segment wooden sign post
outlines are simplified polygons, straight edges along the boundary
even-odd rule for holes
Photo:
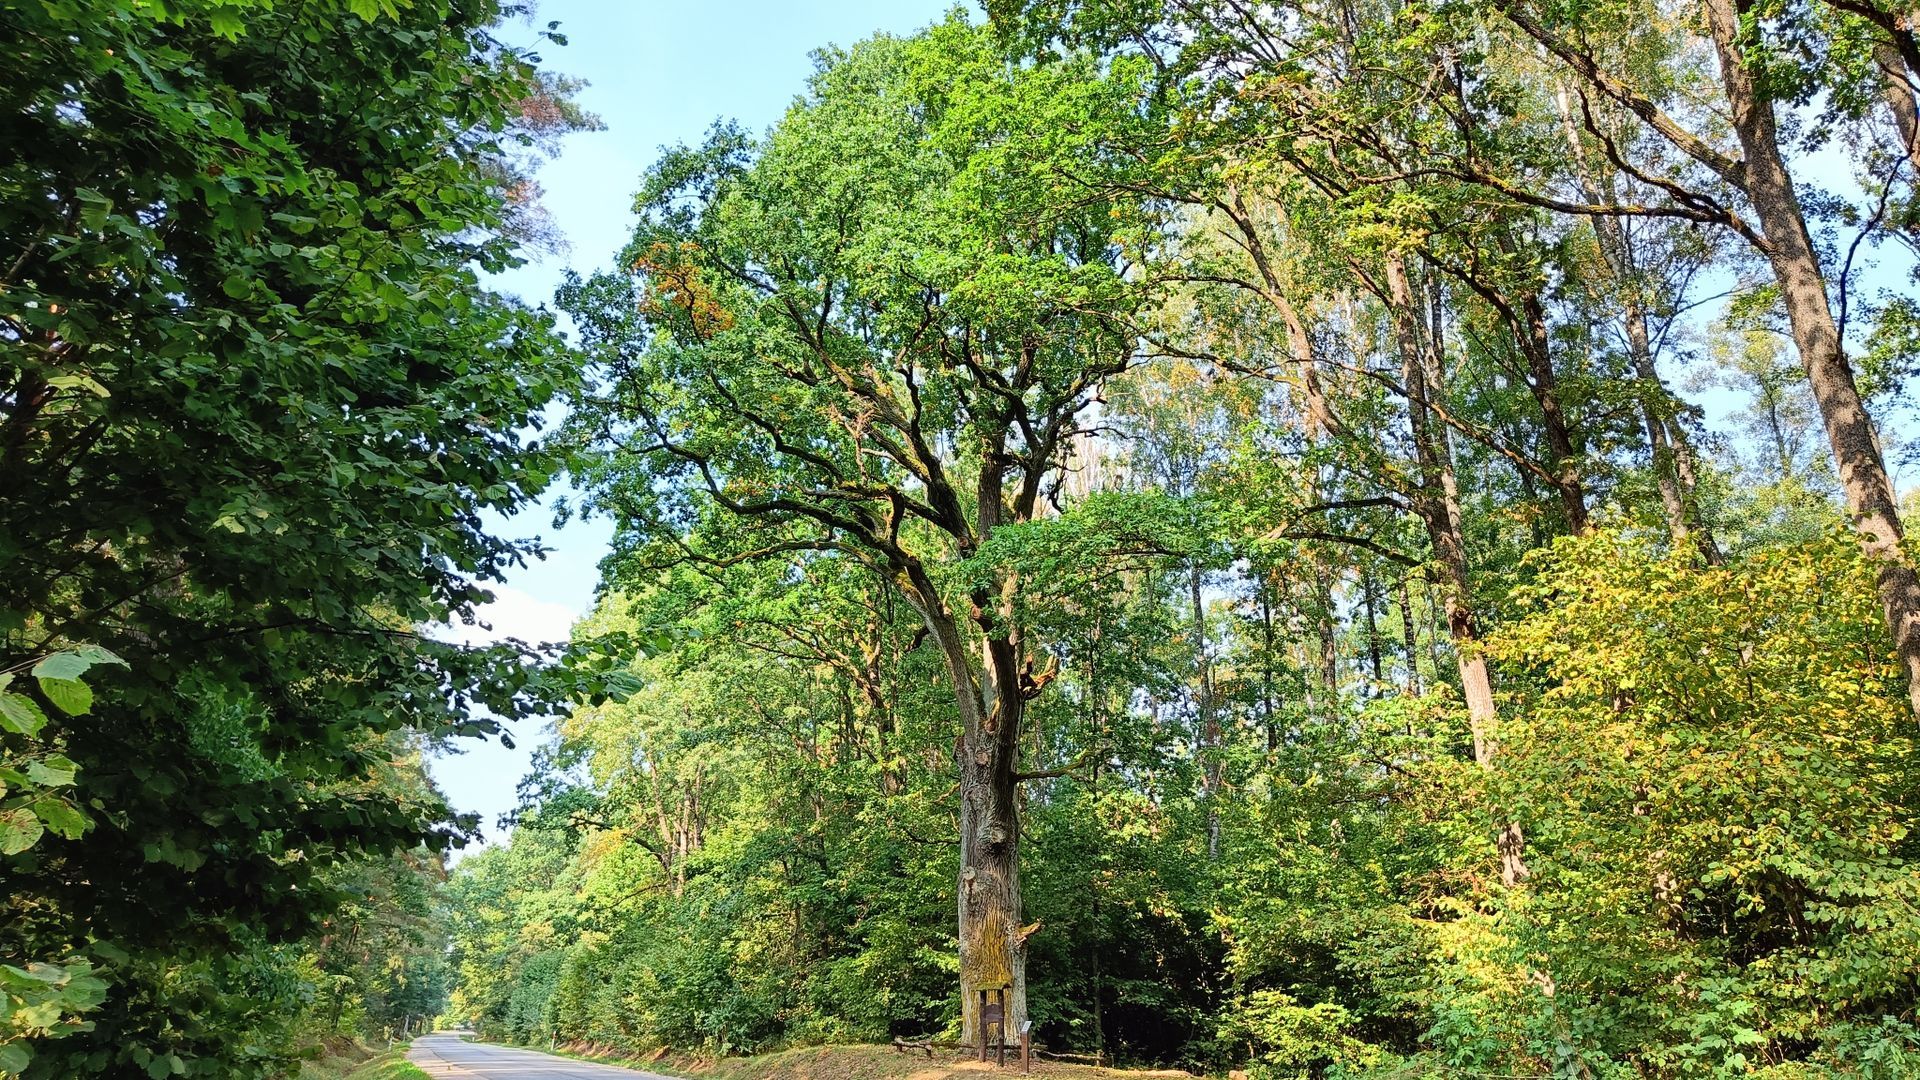
[[[998,1029],[996,1060],[997,1065],[1004,1067],[1006,1036],[1005,1025],[1006,989],[993,989],[994,1000],[990,1003],[988,997],[989,991],[983,988],[979,992],[979,1036],[978,1059],[983,1062],[987,1059],[988,1028],[995,1025]]]

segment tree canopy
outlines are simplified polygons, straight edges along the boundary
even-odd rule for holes
[[[459,876],[456,1012],[500,1037],[739,1050],[907,1035],[976,1040],[978,992],[1007,984],[1050,1050],[1270,1076],[1897,1076],[1916,1062],[1912,752],[1905,546],[1886,458],[1906,409],[1904,206],[1914,190],[1892,67],[1905,32],[1854,10],[1720,15],[1623,7],[1548,11],[1492,1],[1381,8],[1034,2],[821,54],[811,88],[764,137],[722,126],[702,145],[668,151],[641,183],[641,223],[615,270],[566,287],[586,366],[569,431],[587,503],[616,522],[601,608],[581,640],[614,627],[661,643],[629,670],[644,692],[560,724],[510,845]],[[1844,185],[1807,164],[1842,138],[1862,148]]]
[[[530,670],[520,649],[458,649],[421,634],[423,626],[472,615],[492,581],[532,552],[483,528],[481,514],[523,506],[549,483],[555,462],[532,433],[569,374],[546,316],[487,291],[479,277],[517,259],[516,181],[534,144],[566,126],[565,88],[491,32],[507,11],[495,3],[352,3],[20,3],[0,8],[8,57],[0,171],[0,559],[0,670],[12,679],[0,739],[9,802],[0,849],[8,905],[0,945],[13,973],[0,1067],[30,1075],[258,1075],[298,1048],[276,1036],[297,1017],[302,989],[291,965],[351,891],[345,863],[443,850],[470,829],[418,775],[418,741],[495,728],[480,707],[513,716],[527,704]],[[82,971],[105,987],[53,1009],[33,1000],[35,972]],[[525,106],[545,99],[564,115],[554,121]]]
[[[1441,1077],[1901,1078],[1920,1072],[1920,607],[1911,495],[1920,51],[1905,12],[1867,2],[1423,0],[1388,5],[1012,0],[816,54],[814,75],[768,131],[721,122],[638,177],[634,229],[608,270],[567,275],[553,316],[490,291],[485,276],[558,244],[532,173],[559,134],[594,126],[565,79],[496,29],[520,8],[488,2],[40,0],[0,5],[8,55],[0,175],[0,852],[8,917],[0,923],[0,1074],[281,1077],[316,1043],[416,1031],[440,1014],[520,1044],[719,1054],[899,1038],[940,1048],[1034,1035],[1045,1054],[1267,1080]],[[596,602],[565,648],[444,642],[537,547],[487,528],[565,479],[569,508],[613,523]],[[427,777],[427,754],[532,715],[551,719],[502,843],[447,865],[471,830]]]

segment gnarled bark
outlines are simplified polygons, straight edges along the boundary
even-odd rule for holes
[[[960,859],[956,882],[957,920],[964,1043],[974,1045],[979,1037],[979,990],[1006,990],[1006,1031],[1015,1035],[1026,1014],[1025,942],[1032,929],[1022,926],[1022,898],[1019,873],[1020,830],[1016,766],[1025,699],[1007,642],[988,639],[981,646],[985,679],[979,677],[959,623],[943,605],[924,571],[904,574],[903,587],[923,615],[953,684],[962,731],[954,746],[959,777]]]

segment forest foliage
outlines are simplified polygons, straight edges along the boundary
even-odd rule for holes
[[[1920,1068],[1920,878],[1915,846],[1914,571],[1887,462],[1911,409],[1911,32],[1869,7],[1482,3],[1285,6],[1034,1],[820,53],[815,77],[778,125],[667,151],[641,181],[638,228],[613,269],[562,288],[583,366],[567,426],[584,507],[616,524],[599,607],[575,632],[653,641],[629,666],[637,693],[563,718],[524,788],[511,842],[464,861],[450,882],[458,1014],[498,1038],[741,1052],[801,1043],[978,1037],[977,990],[1012,985],[1012,1009],[1051,1050],[1262,1076],[1905,1076]]]
[[[445,993],[445,947],[433,891],[444,850],[471,832],[424,776],[420,755],[429,740],[492,730],[539,699],[532,654],[518,646],[464,649],[421,634],[422,627],[473,617],[486,583],[533,552],[487,532],[481,514],[521,507],[547,486],[558,463],[533,434],[570,370],[547,315],[488,291],[480,275],[512,265],[540,227],[526,172],[553,135],[590,121],[565,101],[570,87],[493,32],[509,8],[483,2],[27,0],[0,6],[0,472],[0,1062],[0,1073],[32,1077],[281,1075],[322,1036],[380,1035],[437,1014]]]
[[[1920,48],[1906,12],[1871,0],[1427,0],[1382,4],[1012,0],[818,54],[814,77],[768,132],[722,123],[638,177],[635,230],[608,271],[569,275],[552,314],[491,291],[485,277],[558,245],[532,173],[559,136],[598,123],[500,22],[528,12],[493,0],[0,0],[0,555],[0,1075],[273,1077],[328,1040],[410,1031],[442,1012],[501,1039],[733,1053],[826,1042],[980,1038],[979,992],[1002,989],[1048,1051],[1273,1079],[1423,1076],[1893,1078],[1920,1074],[1920,583],[1899,487],[1920,323],[1913,297],[1920,223]],[[537,546],[491,528],[566,477],[573,509],[614,523],[597,605],[565,647],[444,641]],[[431,784],[425,755],[531,715],[554,718],[504,843],[445,864],[474,828]]]

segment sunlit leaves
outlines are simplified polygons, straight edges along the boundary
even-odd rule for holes
[[[488,733],[536,697],[530,650],[462,648],[420,637],[416,625],[469,614],[486,597],[477,584],[526,556],[530,546],[490,536],[479,511],[511,511],[551,482],[556,462],[529,434],[568,374],[554,356],[550,320],[482,289],[479,272],[512,264],[527,199],[518,157],[586,119],[528,56],[491,36],[501,6],[391,0],[316,2],[58,0],[8,9],[14,63],[5,93],[12,155],[0,167],[0,221],[11,238],[0,327],[0,442],[7,448],[0,525],[10,572],[0,584],[0,838],[15,959],[52,959],[84,944],[116,991],[99,1009],[112,1036],[77,1030],[40,1049],[29,1075],[258,1075],[275,1071],[301,990],[280,950],[315,927],[336,898],[314,880],[318,868],[420,843],[447,846],[466,828],[433,794],[392,781],[398,731]]]
[[[1838,1044],[1853,1002],[1878,1001],[1912,979],[1920,887],[1902,807],[1912,801],[1914,740],[1897,669],[1881,643],[1870,568],[1838,531],[1815,541],[1756,553],[1712,569],[1608,535],[1565,544],[1541,559],[1542,579],[1525,593],[1534,613],[1499,634],[1494,653],[1531,685],[1509,731],[1500,789],[1524,809],[1541,879],[1513,925],[1527,947],[1541,950],[1560,985],[1561,1007],[1601,1009],[1630,986],[1635,1013],[1616,1015],[1610,1039],[1643,1041],[1637,1053],[1665,1068],[1729,1067],[1786,1039]],[[1711,993],[1673,995],[1669,979],[1699,980]]]

